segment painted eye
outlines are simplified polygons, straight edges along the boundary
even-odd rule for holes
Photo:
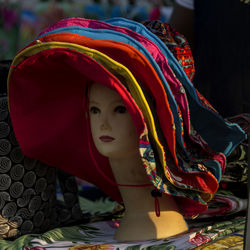
[[[120,105],[116,107],[115,106],[114,112],[122,114],[127,112],[127,110],[125,106]]]
[[[95,114],[96,114],[100,113],[100,109],[94,106],[90,107],[90,113]]]

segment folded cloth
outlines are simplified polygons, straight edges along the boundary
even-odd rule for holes
[[[242,199],[231,194],[223,194],[217,193],[213,198],[208,204],[208,208],[206,211],[201,213],[198,218],[200,219],[204,218],[223,217],[231,215],[239,212],[246,211],[247,207],[247,199]]]

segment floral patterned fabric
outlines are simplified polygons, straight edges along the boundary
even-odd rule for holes
[[[245,221],[245,217],[232,218],[231,220],[225,220],[211,224],[211,222],[200,223],[193,221],[190,225],[190,231],[184,234],[166,239],[155,240],[151,240],[140,242],[125,242],[121,243],[114,240],[113,237],[116,230],[119,225],[119,209],[116,202],[112,201],[107,197],[98,189],[92,185],[86,186],[86,182],[78,186],[78,189],[81,194],[79,198],[82,210],[85,216],[85,221],[89,220],[89,223],[82,223],[68,227],[62,227],[54,229],[42,234],[30,234],[20,237],[12,242],[8,241],[0,240],[0,249],[31,250],[58,249],[66,250],[67,249],[106,249],[137,250],[141,249],[145,250],[160,249],[209,249],[214,246],[226,247],[229,243],[233,246],[242,246],[243,242]],[[96,193],[95,197],[87,198],[89,192]],[[62,198],[62,193],[58,191],[57,195],[59,199]]]

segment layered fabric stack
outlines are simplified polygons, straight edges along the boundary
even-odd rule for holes
[[[189,67],[190,51],[185,50],[186,42],[181,35],[172,31],[170,26],[165,26],[164,36],[159,38],[156,31],[162,25],[156,26],[149,22],[139,23],[122,18],[114,18],[103,21],[90,20],[81,18],[70,18],[62,20],[46,29],[16,55],[12,63],[8,81],[9,105],[11,118],[16,137],[25,155],[39,160],[47,164],[61,169],[96,185],[117,202],[122,201],[107,158],[100,155],[93,144],[89,127],[88,108],[88,87],[90,82],[97,82],[119,93],[136,126],[139,137],[139,149],[146,172],[154,187],[164,194],[173,195],[183,214],[193,216],[205,211],[209,202],[217,190],[226,165],[226,158],[246,137],[245,132],[236,124],[224,120],[194,87],[191,82],[195,69]],[[177,41],[185,46],[175,49]]]

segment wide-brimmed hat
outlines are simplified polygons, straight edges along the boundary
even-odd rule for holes
[[[173,93],[161,69],[147,48],[133,38],[123,32],[125,29],[97,29],[83,27],[89,20],[77,18],[60,21],[65,27],[58,28],[60,22],[51,28],[47,29],[35,40],[18,53],[13,62],[9,77],[9,106],[14,129],[18,140],[25,154],[91,182],[98,186],[115,200],[121,201],[121,197],[107,159],[99,154],[93,143],[89,127],[87,106],[88,102],[87,89],[90,82],[97,82],[112,89],[120,95],[135,124],[139,137],[139,148],[146,171],[155,188],[167,194],[174,195],[181,205],[182,212],[189,214],[196,214],[206,209],[206,202],[210,200],[218,187],[218,182],[225,166],[225,159],[224,154],[231,151],[245,138],[245,134],[237,125],[226,123],[219,115],[196,104],[195,98],[191,101],[192,115],[196,108],[198,115],[204,109],[211,121],[206,125],[203,120],[201,126],[196,118],[190,117],[192,127],[192,120],[197,128],[196,136],[202,143],[196,142],[194,148],[200,147],[191,158],[185,158],[186,143],[181,121],[179,102]],[[214,141],[204,142],[209,145],[209,152],[204,148],[202,137],[206,136],[216,137],[217,127],[223,136],[220,141],[220,145],[213,151]],[[186,156],[192,155],[190,150]],[[79,26],[74,26],[76,20]],[[144,36],[140,35],[141,42]],[[193,97],[193,92],[188,97]]]

